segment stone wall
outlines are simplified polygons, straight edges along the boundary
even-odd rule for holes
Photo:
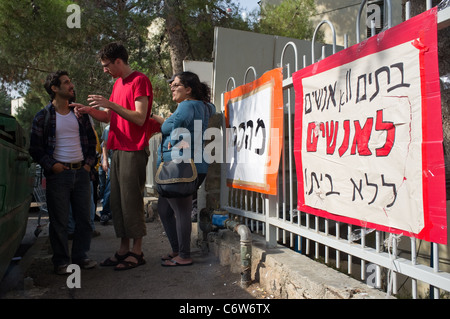
[[[259,283],[262,289],[278,298],[287,299],[386,299],[386,294],[327,266],[282,246],[271,249],[266,248],[264,238],[253,234],[252,251],[252,280]],[[241,272],[239,235],[228,230],[221,230],[208,234],[208,249],[218,257],[222,266],[230,266],[231,272]]]

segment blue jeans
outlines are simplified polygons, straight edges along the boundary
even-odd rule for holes
[[[99,165],[98,171],[99,179],[98,190],[99,188],[99,198],[103,198],[104,194],[105,185],[106,181],[106,172],[103,170],[102,165]],[[100,162],[101,164],[101,161]]]
[[[108,169],[107,175],[105,180],[103,198],[103,207],[101,212],[101,216],[106,215],[104,214],[111,216],[110,201],[110,192],[111,194],[110,185],[110,169]]]
[[[52,262],[56,266],[72,263],[79,263],[87,258],[87,253],[90,248],[92,228],[90,221],[91,190],[89,173],[83,168],[76,170],[66,170],[61,173],[47,176],[46,194],[48,211],[50,223],[49,228],[49,236],[51,245],[53,252]],[[73,218],[75,225],[71,254],[69,253],[68,242],[68,235],[69,213],[71,209]]]
[[[94,220],[95,222],[96,206],[94,200],[94,188],[92,180],[90,183],[91,195],[90,215],[91,221],[90,219],[92,230],[95,230],[95,225]],[[72,211],[70,208],[69,216],[68,229],[68,233],[73,235],[75,227],[75,222],[72,215]]]

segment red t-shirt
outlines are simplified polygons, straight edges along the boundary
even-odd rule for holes
[[[144,96],[148,96],[148,107],[147,116],[144,124],[140,126],[124,119],[115,112],[111,112],[110,129],[107,144],[107,148],[112,150],[135,151],[144,149],[148,144],[151,129],[150,118],[153,97],[152,86],[150,81],[146,75],[136,71],[124,79],[120,78],[116,80],[110,99],[112,102],[116,103],[129,110],[135,110],[135,100],[139,97]]]

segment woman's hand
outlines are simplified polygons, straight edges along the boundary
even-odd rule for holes
[[[190,144],[187,142],[183,140],[181,140],[178,144],[177,142],[177,147],[181,149],[190,148]]]
[[[181,149],[190,148],[190,144],[187,142],[183,140],[182,140],[176,144],[175,147]],[[168,149],[169,151],[172,147],[171,143],[169,141],[168,145]]]

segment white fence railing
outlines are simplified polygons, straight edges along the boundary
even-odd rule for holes
[[[441,293],[448,294],[450,290],[450,278],[448,256],[439,258],[440,251],[448,252],[447,246],[430,243],[425,243],[414,238],[404,237],[380,231],[375,231],[307,214],[296,209],[297,197],[295,165],[293,159],[293,143],[294,99],[291,72],[298,70],[297,62],[299,58],[295,44],[291,42],[284,47],[280,61],[287,76],[283,81],[285,110],[284,114],[285,134],[279,176],[279,195],[274,196],[237,189],[228,188],[225,183],[225,165],[222,166],[221,206],[234,217],[238,218],[250,228],[254,234],[265,236],[267,244],[273,246],[280,244],[290,247],[301,253],[321,261],[365,282],[375,288],[383,289],[389,295],[399,294],[399,290],[408,283],[408,296],[419,299],[418,286],[425,284],[429,289],[430,298],[439,298]],[[438,20],[441,28],[448,26],[450,6],[439,11]],[[283,64],[284,53],[288,50],[293,50],[295,55],[295,67]],[[430,245],[429,256],[420,253],[424,245]],[[390,9],[390,1],[387,1],[388,12]],[[306,58],[303,56],[303,64],[306,65]],[[427,1],[427,5],[431,8],[431,1]],[[362,0],[361,7],[365,4],[366,0]],[[334,33],[331,23],[324,21],[330,25]],[[408,11],[406,17],[410,16]],[[314,50],[312,56],[314,60]]]

